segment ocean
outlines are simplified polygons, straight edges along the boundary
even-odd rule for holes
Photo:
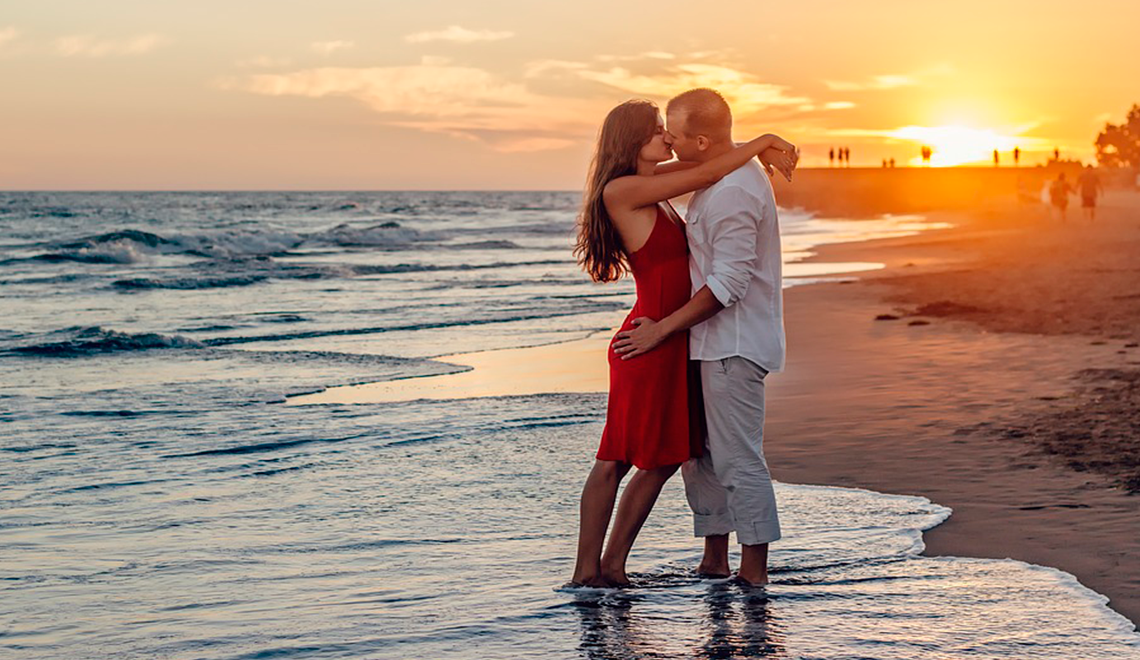
[[[424,377],[456,371],[439,356],[572,341],[615,327],[634,300],[632,282],[592,285],[569,255],[578,194],[561,192],[0,193],[0,656],[22,658],[1086,658],[1140,658],[1140,635],[1099,596],[1060,571],[1014,561],[922,557],[922,532],[948,518],[950,510],[921,498],[809,485],[778,485],[785,537],[772,548],[773,585],[757,592],[693,575],[698,554],[678,477],[668,484],[629,560],[636,589],[567,589],[576,538],[577,500],[604,422],[605,395],[566,393],[353,405],[281,405],[290,397],[339,385]],[[931,225],[914,216],[852,221],[782,211],[787,286],[844,278],[879,265],[801,263],[815,245],[916,232]]]

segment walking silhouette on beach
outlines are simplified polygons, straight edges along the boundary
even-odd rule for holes
[[[1090,165],[1083,170],[1078,178],[1077,186],[1080,193],[1082,209],[1086,218],[1090,221],[1095,221],[1096,204],[1097,199],[1103,190],[1101,182],[1094,168]]]
[[[834,147],[830,148],[828,153],[830,165],[834,167],[835,161],[835,156],[836,156]]]
[[[1055,180],[1050,184],[1049,193],[1051,204],[1056,210],[1061,221],[1065,223],[1069,195],[1073,192],[1073,188],[1066,179],[1064,172],[1061,172]]]
[[[1019,165],[1020,153],[1020,149],[1016,146],[1013,151],[1013,156],[1015,167]]]
[[[997,149],[993,150],[993,163],[995,167],[999,166],[1000,156],[999,157],[999,152]]]

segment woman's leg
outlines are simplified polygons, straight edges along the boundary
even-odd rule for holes
[[[613,584],[629,584],[625,571],[625,564],[636,537],[651,511],[664,484],[679,468],[679,464],[644,470],[638,470],[623,492],[613,530],[601,561],[602,577]]]
[[[594,586],[609,586],[601,576],[600,560],[605,535],[613,509],[619,484],[631,466],[621,462],[596,460],[582,491],[580,510],[580,527],[576,565],[572,579],[573,583]]]

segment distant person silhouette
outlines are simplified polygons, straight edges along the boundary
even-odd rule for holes
[[[1051,184],[1049,188],[1049,195],[1052,206],[1057,210],[1059,218],[1063,224],[1066,220],[1066,214],[1068,203],[1068,197],[1073,192],[1073,188],[1066,179],[1064,172],[1061,172],[1055,180]]]
[[[1013,157],[1015,166],[1019,165],[1020,154],[1020,150],[1017,146],[1013,151]]]
[[[1060,159],[1060,153],[1059,148],[1055,148],[1053,152],[1054,157],[1054,161],[1059,161]]]
[[[836,155],[834,147],[829,149],[828,155],[829,157],[830,166],[834,166],[835,162],[835,157]]]
[[[1102,193],[1102,185],[1098,176],[1094,168],[1090,165],[1083,170],[1078,179],[1077,186],[1080,192],[1082,208],[1086,218],[1090,221],[1095,221],[1096,204],[1098,196]]]
[[[995,167],[999,166],[999,152],[996,148],[993,152],[993,162]]]
[[[891,168],[895,168],[896,166],[896,161],[893,157],[889,159],[889,167]]]

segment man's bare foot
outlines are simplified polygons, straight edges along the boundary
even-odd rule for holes
[[[704,539],[704,552],[697,571],[701,577],[718,579],[730,577],[732,573],[729,565],[728,552],[728,534],[707,536]]]
[[[766,586],[769,582],[766,574],[748,575],[738,572],[735,576],[735,580],[743,586],[753,588],[760,588]]]
[[[737,576],[741,582],[754,587],[762,587],[768,584],[768,543],[748,545],[741,545],[741,561]]]
[[[703,560],[697,569],[697,574],[701,577],[718,579],[731,577],[731,570],[727,562],[722,563],[713,561]]]

